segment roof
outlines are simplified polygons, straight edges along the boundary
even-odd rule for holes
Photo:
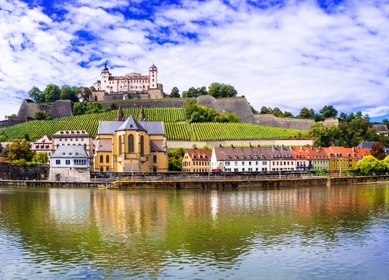
[[[135,121],[131,115],[126,121],[100,121],[98,128],[98,134],[102,134],[113,135],[116,131],[121,130],[144,130],[150,135],[165,135],[164,131],[163,122],[158,121],[154,122],[144,121]],[[128,120],[131,118],[133,120]]]
[[[58,147],[55,151],[51,157],[52,158],[89,158],[83,146],[58,146]]]
[[[290,148],[270,146],[268,147],[236,147],[232,146],[230,147],[216,147],[214,148],[217,159],[222,159],[231,161],[254,160],[268,160],[289,159],[293,159],[293,154]]]
[[[207,150],[191,149],[187,149],[186,152],[192,160],[196,161],[197,160],[210,160],[212,155],[212,151],[211,150]]]
[[[90,137],[90,135],[87,131],[83,130],[61,130],[53,134],[53,138],[66,137],[81,136]]]
[[[117,130],[117,131],[128,130],[134,130],[138,131],[142,130],[145,131],[145,130],[140,123],[133,118],[131,114],[128,119],[122,123],[122,124]]]

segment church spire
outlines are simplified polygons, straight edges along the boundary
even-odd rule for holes
[[[125,120],[123,112],[120,106],[119,107],[117,111],[116,118],[115,116],[115,121],[123,121]]]
[[[144,112],[143,106],[141,106],[137,121],[146,121],[147,119]]]

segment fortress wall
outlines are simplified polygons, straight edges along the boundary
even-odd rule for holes
[[[171,98],[167,98],[165,99],[135,99],[109,101],[100,101],[101,105],[105,107],[109,107],[112,103],[114,103],[116,107],[127,108],[140,107],[140,106],[152,108],[165,108],[163,107],[170,108],[168,107],[177,108],[181,108],[186,100],[186,99]]]
[[[282,128],[299,129],[306,130],[310,130],[311,126],[315,122],[312,120],[303,119],[287,118],[283,118],[275,117],[274,115],[270,114],[257,114],[259,115],[254,115],[254,123],[256,124],[268,126],[278,127]]]
[[[204,95],[197,98],[197,103],[200,105],[209,107],[214,109],[220,113],[226,112],[230,111],[237,114],[240,118],[240,122],[249,123],[254,123],[254,118],[251,109],[250,105],[244,97],[238,97],[224,98],[216,99],[213,97],[208,95]]]
[[[53,105],[36,103],[28,99],[24,99],[19,109],[17,116],[19,118],[34,118],[36,110],[40,110],[49,114],[54,118],[59,118],[63,117],[72,116],[72,102],[69,100],[59,100],[54,102]]]

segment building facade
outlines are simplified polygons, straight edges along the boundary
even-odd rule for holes
[[[121,120],[109,121],[99,121],[98,134],[96,138],[96,151],[94,163],[94,171],[130,172],[134,173],[139,172],[168,172],[168,160],[166,148],[166,139],[162,122],[137,121],[131,115],[126,121]],[[122,115],[122,113],[119,114],[120,108],[117,115]]]
[[[51,156],[53,151],[52,138],[46,135],[43,136],[43,137],[31,143],[31,150],[38,152],[42,152],[47,154],[48,158]]]
[[[150,67],[148,75],[142,75],[138,73],[131,72],[123,76],[113,76],[110,72],[106,62],[100,74],[100,78],[92,85],[92,92],[91,101],[97,101],[111,99],[149,98],[164,98],[163,85],[158,83],[158,69],[154,64]]]
[[[188,149],[187,149],[183,157],[182,162],[182,171],[187,172],[208,172],[212,171],[211,168],[211,164],[210,166],[211,161],[212,151],[210,150]]]
[[[50,165],[49,180],[54,181],[83,182],[90,181],[90,160],[83,146],[59,146],[55,151],[50,158]]]
[[[91,136],[87,131],[83,130],[61,130],[52,135],[52,152],[54,152],[58,147],[63,146],[82,146],[85,151],[90,159],[93,160],[94,150],[93,138]]]

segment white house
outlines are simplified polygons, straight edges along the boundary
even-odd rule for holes
[[[211,159],[211,166],[212,170],[219,169],[225,172],[255,172],[278,171],[292,171],[296,170],[296,161],[293,156],[292,150],[283,146],[279,147],[272,146],[266,147],[234,147],[232,144],[231,147],[214,147]]]
[[[85,181],[90,181],[90,160],[83,146],[58,146],[58,147],[50,158],[50,167],[49,180],[54,181],[74,181],[78,182]]]

